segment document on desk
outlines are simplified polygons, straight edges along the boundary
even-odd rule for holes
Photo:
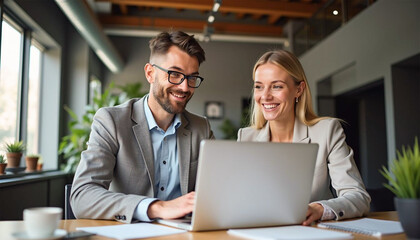
[[[144,238],[162,236],[166,235],[177,234],[187,232],[184,230],[176,229],[159,225],[147,223],[136,223],[132,224],[128,224],[116,225],[93,227],[80,227],[76,229],[88,232],[107,237],[119,239],[127,239]]]
[[[351,239],[353,238],[352,234],[315,228],[314,227],[296,226],[284,226],[280,227],[253,228],[249,229],[232,229],[228,230],[228,234],[251,239],[262,240],[281,240],[283,239],[294,240],[301,239],[299,240],[308,239],[314,240],[333,239]]]
[[[404,233],[401,225],[399,221],[381,220],[369,218],[361,218],[363,219],[345,221],[337,222],[331,222],[319,223],[317,227],[322,227],[326,228],[339,230],[353,232],[358,233],[375,236],[375,237],[379,237],[383,235]]]

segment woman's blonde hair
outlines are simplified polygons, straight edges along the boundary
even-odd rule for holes
[[[262,55],[256,63],[253,70],[253,79],[255,82],[255,73],[258,67],[264,64],[269,63],[276,65],[287,72],[291,76],[297,86],[302,81],[304,81],[306,85],[302,94],[299,98],[299,101],[295,105],[295,112],[296,116],[300,121],[306,125],[311,126],[324,119],[329,117],[318,117],[315,113],[312,106],[312,98],[308,83],[302,66],[299,61],[295,55],[287,51],[283,50],[276,50],[270,51]],[[251,110],[252,114],[249,125],[257,129],[261,129],[265,125],[267,121],[264,117],[259,105],[255,103],[254,96],[253,98]]]

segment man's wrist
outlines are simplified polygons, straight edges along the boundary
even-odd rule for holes
[[[161,201],[157,200],[157,201],[152,202],[149,206],[147,210],[147,214],[150,219],[154,219],[162,217],[159,214],[162,208],[162,205],[163,201]]]
[[[154,219],[148,216],[148,210],[151,204],[152,204],[158,200],[159,199],[153,198],[145,198],[139,203],[134,212],[134,216],[133,217],[138,220],[145,222],[150,222]]]

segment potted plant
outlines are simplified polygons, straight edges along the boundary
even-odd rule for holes
[[[397,151],[397,159],[394,160],[388,169],[383,166],[380,172],[387,179],[389,183],[385,183],[384,186],[393,192],[396,196],[394,199],[395,206],[402,226],[408,238],[420,239],[420,229],[418,225],[420,222],[420,151],[417,137],[416,136],[413,148],[407,147],[408,148],[403,147],[402,152]]]
[[[16,142],[6,143],[5,148],[7,159],[7,167],[15,168],[20,166],[20,163],[23,152],[26,148],[25,144],[21,141],[14,141]]]
[[[5,159],[4,155],[0,155],[0,175],[4,174],[5,173],[5,169],[7,164],[6,161],[6,157]]]
[[[37,167],[39,158],[39,155],[34,154],[30,154],[25,157],[26,163],[26,171],[29,172],[37,171]]]
[[[37,167],[37,171],[42,171],[43,167],[43,161],[41,157],[38,159]]]

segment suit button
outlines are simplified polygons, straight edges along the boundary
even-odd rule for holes
[[[340,218],[341,216],[342,218],[344,214],[341,210],[339,213]]]
[[[164,191],[164,187],[161,187],[160,190],[163,191]]]
[[[163,161],[163,164],[166,164],[166,161]]]

